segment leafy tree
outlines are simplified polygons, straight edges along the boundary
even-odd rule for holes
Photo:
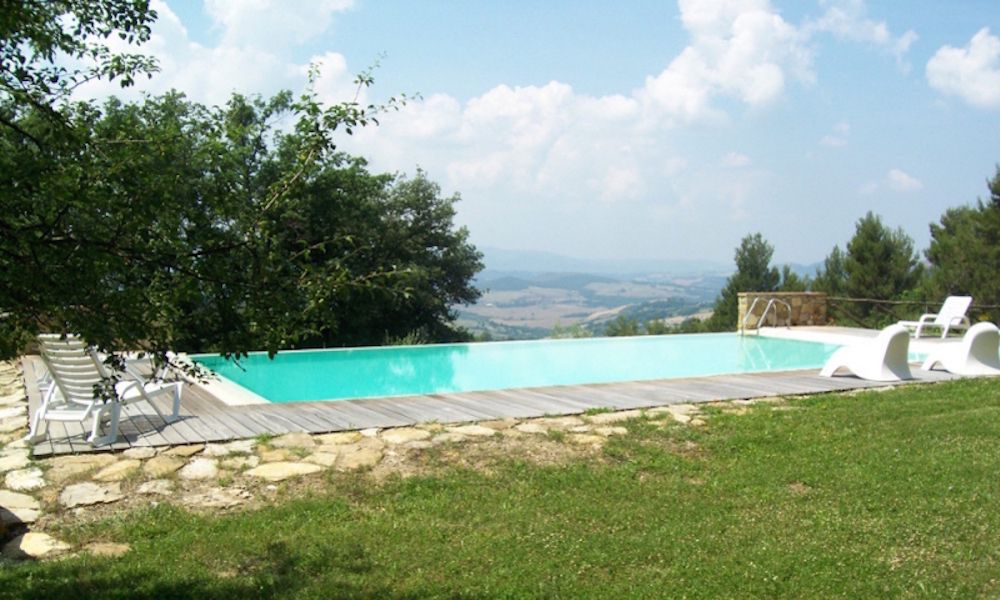
[[[640,334],[640,330],[638,321],[623,316],[619,316],[607,324],[605,328],[605,335],[610,337],[627,336],[636,336]]]
[[[155,61],[140,54],[113,53],[103,41],[113,37],[130,44],[141,44],[150,38],[150,25],[157,16],[146,0],[69,0],[47,1],[12,0],[0,3],[0,107],[0,125],[18,131],[21,136],[40,146],[41,141],[16,123],[28,110],[42,111],[48,118],[59,120],[58,104],[82,83],[95,79],[118,79],[123,87],[133,84],[135,76],[152,74],[156,69]],[[76,63],[79,67],[66,67],[69,62]]]
[[[554,339],[577,338],[588,338],[593,336],[593,332],[578,323],[568,326],[564,326],[559,323],[556,323],[551,330],[549,337]]]
[[[777,290],[781,281],[781,276],[778,269],[770,266],[771,259],[773,255],[773,246],[766,241],[760,233],[745,236],[735,252],[736,273],[730,276],[715,303],[712,316],[706,321],[706,327],[711,331],[733,330],[737,327],[738,292],[762,291],[767,292]]]
[[[481,255],[468,241],[468,230],[453,227],[454,205],[459,196],[442,197],[440,188],[420,170],[414,178],[368,175],[363,160],[337,156],[337,161],[349,161],[347,168],[334,164],[305,186],[304,218],[286,217],[284,232],[295,232],[288,242],[290,251],[304,242],[312,249],[311,256],[314,261],[338,260],[353,273],[394,273],[395,285],[349,291],[326,306],[329,314],[316,324],[320,326],[309,343],[328,345],[376,344],[383,340],[415,334],[427,341],[446,341],[468,339],[468,334],[452,327],[454,305],[473,303],[481,293],[469,283],[482,266]],[[295,222],[294,229],[286,225]]]
[[[0,131],[0,311],[0,353],[10,356],[40,330],[76,331],[105,348],[136,347],[162,354],[166,349],[209,350],[238,354],[258,347],[272,351],[304,344],[378,343],[417,331],[427,339],[453,339],[461,334],[450,327],[452,305],[474,301],[478,294],[469,281],[481,267],[480,254],[467,242],[467,231],[452,227],[454,197],[446,198],[421,172],[413,179],[368,174],[363,162],[335,152],[330,128],[364,125],[378,107],[319,107],[309,92],[295,102],[287,91],[265,102],[235,96],[226,107],[211,109],[189,102],[176,93],[132,105],[110,100],[103,108],[86,102],[63,109],[68,137],[39,111],[27,112],[17,124],[43,143],[44,151],[12,128]],[[298,120],[292,133],[275,132],[272,123],[288,115]]]
[[[897,299],[916,288],[923,276],[923,268],[914,249],[913,241],[901,228],[894,230],[885,227],[878,216],[869,211],[857,224],[855,234],[847,246],[847,255],[844,261],[845,282],[844,289],[848,296],[855,298],[888,299]],[[863,315],[868,314],[873,307],[863,304],[860,308]]]
[[[977,304],[1000,304],[1000,239],[1000,165],[992,180],[987,181],[990,196],[986,202],[980,199],[976,205],[948,209],[942,216],[939,224],[930,224],[931,240],[926,256],[931,265],[927,285],[929,297],[938,298],[959,294],[973,296]]]
[[[663,320],[650,320],[645,323],[644,326],[645,333],[649,335],[663,335],[672,333],[672,328]]]

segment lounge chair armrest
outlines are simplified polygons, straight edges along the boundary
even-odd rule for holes
[[[934,321],[938,316],[937,314],[933,314],[929,313],[927,314],[923,314],[920,318],[918,322],[921,323],[929,322],[930,321]]]
[[[130,381],[126,380],[119,381],[116,385],[115,388],[116,395],[120,398],[124,396],[126,392],[134,388],[139,389],[141,394],[144,389],[144,385],[141,379],[136,378]]]

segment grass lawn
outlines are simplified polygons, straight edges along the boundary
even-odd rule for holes
[[[79,544],[89,541],[128,542],[133,549],[121,558],[78,557],[0,568],[0,595],[8,597],[85,598],[211,598],[636,597],[1000,597],[1000,380],[973,380],[850,395],[823,395],[792,401],[795,411],[757,404],[746,415],[713,414],[702,429],[639,419],[627,423],[630,434],[612,438],[600,458],[554,467],[515,462],[499,455],[488,469],[461,469],[443,462],[433,475],[376,483],[364,475],[328,474],[318,492],[261,509],[204,517],[165,505],[59,531],[60,537]]]

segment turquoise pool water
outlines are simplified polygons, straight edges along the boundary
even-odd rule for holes
[[[837,346],[811,342],[724,333],[705,334],[429,345],[295,351],[281,352],[270,360],[266,353],[252,353],[237,365],[218,356],[198,355],[192,359],[272,402],[359,398],[656,379],[810,368],[820,368]]]

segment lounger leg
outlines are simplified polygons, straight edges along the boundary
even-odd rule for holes
[[[181,383],[176,383],[174,387],[173,394],[173,409],[172,414],[171,421],[175,421],[179,419],[179,413],[181,397],[182,390]]]
[[[55,386],[53,383],[46,393],[41,405],[34,414],[30,425],[29,432],[24,439],[28,442],[32,442],[39,441],[43,435],[47,432],[48,423],[45,419],[45,415],[55,390]],[[42,425],[42,429],[39,433],[39,425]]]
[[[27,443],[35,443],[43,440],[47,434],[48,426],[48,421],[43,419],[39,420],[39,415],[41,411],[36,412],[30,431],[24,439]]]
[[[116,402],[112,402],[101,409],[95,412],[93,420],[93,428],[92,433],[88,440],[92,445],[97,446],[114,443],[118,437],[118,427],[120,416],[120,403]],[[100,428],[100,423],[106,411],[110,410],[110,419],[108,435],[98,438],[97,435]]]
[[[30,425],[29,432],[25,438],[25,440],[29,442],[34,441],[38,438],[39,434],[38,430],[40,423],[45,423],[45,429],[47,429],[47,421],[43,421],[43,417],[45,412],[45,406],[41,406],[34,414]]]
[[[120,402],[113,402],[111,408],[111,421],[109,425],[109,443],[114,443],[118,437],[118,433],[120,416],[121,406]]]

